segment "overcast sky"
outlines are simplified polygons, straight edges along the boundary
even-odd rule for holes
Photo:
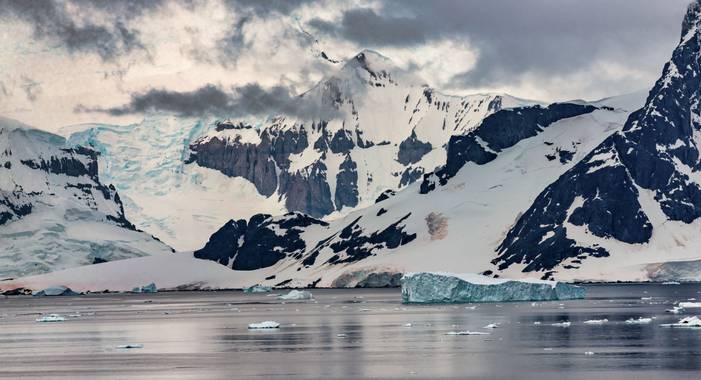
[[[38,0],[0,0],[0,114],[50,131],[65,125],[88,122],[128,123],[141,120],[143,113],[154,108],[186,115],[226,111],[263,115],[272,112],[295,112],[295,97],[339,66],[320,57],[321,50],[333,60],[343,60],[367,47],[392,59],[398,66],[416,71],[429,84],[445,92],[457,94],[496,91],[537,100],[595,99],[650,88],[680,37],[681,20],[689,0],[403,0],[372,1],[238,0],[128,0],[60,1]]]

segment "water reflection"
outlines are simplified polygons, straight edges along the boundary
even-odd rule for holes
[[[122,378],[124,373],[149,379],[166,372],[169,379],[216,378],[409,378],[517,378],[560,379],[564,373],[571,379],[608,378],[630,378],[632,370],[640,378],[695,378],[701,368],[701,330],[664,329],[659,324],[675,322],[683,316],[664,313],[674,302],[700,297],[700,285],[663,286],[659,285],[589,286],[589,298],[581,301],[466,305],[400,305],[398,290],[315,290],[316,302],[284,303],[265,295],[245,295],[240,292],[188,293],[124,296],[107,295],[65,299],[12,298],[0,301],[3,317],[0,321],[0,378],[34,377],[55,378],[79,373],[88,378]],[[34,322],[37,313],[57,312],[66,314],[78,311],[84,315],[66,322],[50,326]],[[271,319],[281,323],[280,330],[248,331],[247,324]],[[114,349],[122,343],[141,343],[145,348],[127,352]],[[628,318],[655,317],[651,324],[626,324]],[[480,331],[490,335],[450,336],[449,331]],[[584,321],[607,319],[607,324],[587,325]],[[553,326],[564,321],[572,322],[569,327]],[[487,324],[498,324],[497,329],[484,329]]]

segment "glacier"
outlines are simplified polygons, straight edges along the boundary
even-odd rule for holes
[[[481,302],[530,301],[546,301],[580,299],[585,297],[585,291],[583,287],[553,281],[535,280],[519,280],[497,279],[476,274],[454,274],[438,272],[419,272],[406,274],[401,281],[402,302],[407,303],[458,303]]]

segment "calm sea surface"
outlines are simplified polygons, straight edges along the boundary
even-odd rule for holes
[[[93,379],[303,379],[360,378],[551,379],[701,379],[701,329],[668,329],[658,325],[675,322],[690,313],[675,315],[665,312],[674,302],[701,298],[701,285],[589,285],[587,300],[562,302],[416,306],[401,304],[399,289],[361,290],[313,290],[315,301],[285,303],[265,294],[250,295],[239,292],[182,292],[136,295],[98,295],[46,298],[20,297],[0,298],[0,378]],[[273,331],[248,331],[247,324],[267,320],[279,321],[281,328]],[[49,312],[66,316],[66,322],[40,323],[34,320]],[[626,324],[627,318],[655,317],[650,324]],[[486,332],[490,335],[445,335],[454,331]],[[593,326],[582,322],[594,319],[608,319],[608,323]],[[122,349],[118,346],[138,343],[142,348]],[[563,321],[572,322],[569,327],[552,326]],[[494,329],[483,328],[492,322],[499,325]]]

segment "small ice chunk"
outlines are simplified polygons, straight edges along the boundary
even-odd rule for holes
[[[684,311],[684,308],[679,306],[675,306],[671,309],[668,309],[665,311],[673,314],[678,314]]]
[[[336,335],[339,338],[343,338],[347,337],[347,334],[343,333],[340,333]]]
[[[594,355],[594,352],[590,351],[588,351],[583,354],[587,355]]]
[[[569,327],[571,326],[571,322],[567,321],[562,321],[564,322],[560,322],[551,324],[551,326],[560,327]]]
[[[581,287],[558,282],[531,279],[525,280],[519,280],[497,279],[476,274],[455,274],[435,272],[419,272],[405,274],[401,279],[402,299],[403,303],[457,303],[480,302],[529,301],[542,301],[563,300],[585,298],[585,289]]]
[[[608,322],[608,319],[600,319],[598,320],[588,320],[583,322],[584,324],[591,325],[599,325],[604,324]]]
[[[49,322],[47,323],[56,322],[64,322],[66,318],[58,314],[48,314],[50,315],[45,315],[41,317],[36,319],[36,322]]]
[[[536,321],[532,324],[537,325],[541,325],[541,322],[540,321]]]
[[[280,323],[273,321],[262,321],[264,322],[256,323],[252,323],[248,325],[248,329],[276,329],[280,327]]]
[[[495,329],[499,327],[500,326],[496,323],[492,323],[490,324],[489,324],[483,327],[483,328],[488,329]]]
[[[37,297],[46,296],[77,296],[80,294],[65,286],[53,286],[32,294]]]
[[[144,347],[143,344],[135,343],[129,343],[131,344],[126,344],[117,346],[118,349],[140,349]]]
[[[268,286],[264,286],[259,284],[256,284],[249,287],[244,288],[243,291],[245,293],[267,293],[272,291],[272,288]]]
[[[455,336],[468,335],[488,335],[490,334],[485,332],[467,331],[449,331],[451,332],[447,332],[445,335]]]
[[[407,323],[402,326],[405,327],[409,328],[413,326],[412,323]]]
[[[701,328],[701,319],[695,316],[688,317],[682,318],[679,322],[671,324],[661,324],[662,327],[685,328]]]
[[[674,281],[666,281],[661,283],[663,284],[661,285],[680,285],[680,282]]]
[[[701,302],[681,302],[677,305],[680,307],[685,309],[696,308],[701,308]]]
[[[140,287],[136,287],[132,289],[132,293],[155,293],[157,292],[157,288],[155,284],[153,282],[146,285]]]
[[[277,298],[281,300],[309,300],[313,298],[313,297],[312,293],[308,291],[292,290],[287,294],[278,296]]]
[[[652,318],[648,318],[640,317],[637,319],[631,318],[625,321],[626,324],[648,324],[652,322]]]

